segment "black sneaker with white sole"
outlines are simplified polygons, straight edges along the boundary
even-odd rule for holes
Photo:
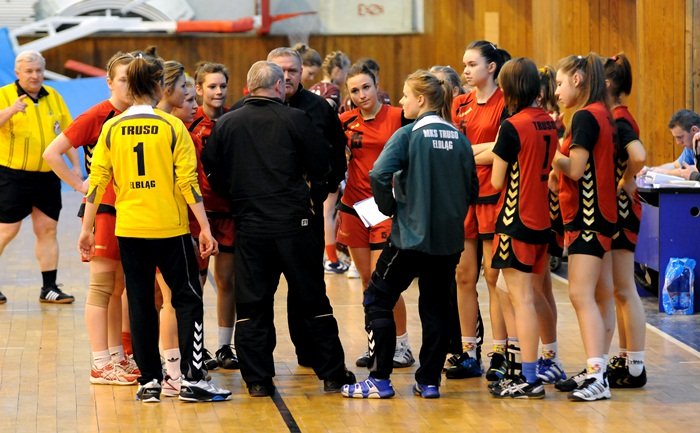
[[[507,383],[504,380],[503,384],[496,389],[496,387],[491,389],[491,393],[494,397],[501,398],[530,399],[543,399],[545,396],[545,389],[542,381],[538,379],[535,383],[529,383],[521,376],[517,376]]]
[[[136,399],[141,401],[145,403],[155,403],[160,402],[161,386],[159,382],[155,378],[153,380],[144,384],[139,384],[139,386],[136,395]]]
[[[216,358],[218,366],[225,369],[239,369],[239,361],[237,355],[235,351],[231,345],[222,345],[216,352]]]
[[[560,391],[565,392],[570,392],[576,389],[586,380],[587,376],[587,370],[584,368],[582,371],[575,375],[574,375],[567,379],[555,383],[555,388]]]
[[[191,381],[183,378],[180,389],[179,400],[193,402],[212,402],[225,401],[231,399],[231,391],[217,387],[210,382],[203,379],[196,381]]]
[[[1,292],[0,293],[0,304],[3,304],[7,302],[7,299],[5,295]]]
[[[212,354],[208,349],[204,348],[203,353],[203,360],[204,366],[208,372],[217,369],[219,366],[217,359]]]
[[[66,304],[74,303],[75,299],[73,296],[64,292],[59,288],[62,285],[51,285],[53,286],[43,287],[41,289],[39,300],[43,303]]]

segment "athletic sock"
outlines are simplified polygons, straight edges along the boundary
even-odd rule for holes
[[[165,358],[165,364],[166,374],[175,380],[181,376],[181,366],[180,353],[179,348],[174,348],[172,349],[167,349],[162,352]]]
[[[507,340],[493,340],[493,346],[492,350],[494,353],[505,354],[506,348]]]
[[[556,360],[558,357],[558,346],[557,341],[551,342],[553,343],[542,344],[541,354],[543,359]]]
[[[55,286],[56,284],[57,270],[53,270],[49,271],[45,271],[41,272],[43,281],[43,288]]]
[[[645,351],[638,351],[636,352],[630,351],[626,353],[628,358],[627,364],[629,371],[630,375],[637,377],[637,376],[641,375],[644,368]]]
[[[339,260],[337,253],[336,246],[336,244],[327,244],[326,243],[325,248],[326,255],[329,261],[333,263],[337,263]]]
[[[234,327],[218,327],[218,348],[223,346],[232,344],[232,339],[234,331]]]
[[[407,346],[409,343],[408,337],[408,333],[407,332],[401,335],[397,335],[396,340],[396,346],[402,345]]]
[[[605,361],[604,357],[595,357],[587,359],[587,378],[595,378],[602,381],[605,370],[605,365],[606,361]]]
[[[122,332],[121,335],[122,345],[126,354],[129,355],[133,354],[133,351],[131,339],[131,333],[129,332]]]
[[[117,345],[119,346],[109,347],[109,353],[110,353],[112,357],[116,358],[117,362],[125,359],[125,354],[124,349],[122,345]]]
[[[527,382],[531,384],[535,383],[538,379],[536,373],[536,368],[537,362],[522,362],[522,374]]]
[[[461,336],[462,350],[463,353],[467,353],[470,358],[476,358],[476,351],[477,345],[476,341],[477,341],[476,337],[467,337]]]
[[[111,356],[109,350],[104,350],[102,351],[92,352],[93,362],[94,366],[99,369],[104,368],[108,364],[109,364],[111,360]]]

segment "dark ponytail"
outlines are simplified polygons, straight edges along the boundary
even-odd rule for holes
[[[511,59],[511,55],[506,50],[499,48],[494,44],[488,41],[482,40],[478,40],[470,43],[466,49],[467,50],[478,50],[482,56],[486,59],[488,64],[492,62],[496,64],[496,68],[494,74],[494,80],[497,80],[500,71],[505,62]]]

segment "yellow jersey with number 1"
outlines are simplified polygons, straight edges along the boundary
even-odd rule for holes
[[[167,238],[189,233],[187,203],[196,203],[202,200],[197,178],[196,166],[197,162],[194,145],[188,132],[181,120],[160,110],[144,105],[137,105],[105,123],[94,151],[89,180],[88,202],[98,204],[110,179],[114,177],[117,217],[115,235],[123,237],[150,238]]]

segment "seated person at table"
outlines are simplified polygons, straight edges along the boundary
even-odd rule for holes
[[[686,179],[695,180],[700,180],[700,174],[698,171],[698,154],[700,154],[700,115],[690,110],[682,109],[673,114],[669,122],[670,131],[674,138],[676,143],[683,146],[683,150],[677,160],[654,167],[645,167],[640,174],[644,174],[647,171],[653,171],[682,177]]]

